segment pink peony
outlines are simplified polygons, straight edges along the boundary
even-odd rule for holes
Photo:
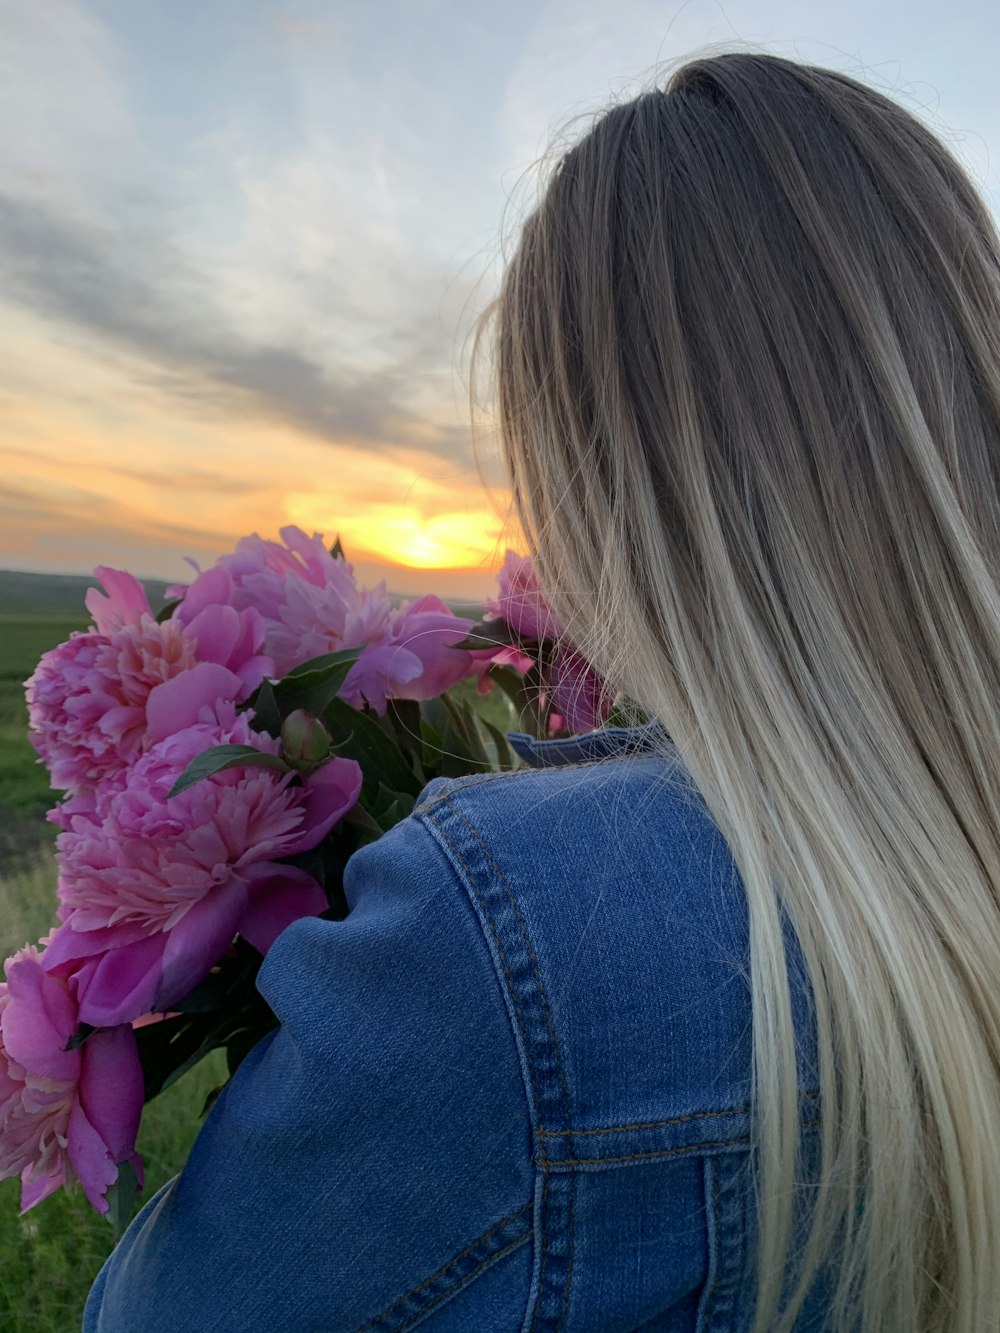
[[[497,575],[499,587],[498,597],[487,599],[485,604],[487,616],[504,620],[519,637],[537,639],[558,639],[564,632],[561,622],[546,602],[537,580],[530,556],[523,556],[508,548],[502,567]]]
[[[383,580],[373,589],[358,588],[350,563],[329,553],[320,534],[310,537],[293,525],[279,530],[285,546],[253,536],[241,539],[232,555],[223,556],[189,586],[176,585],[168,591],[184,597],[174,616],[184,618],[190,602],[202,607],[219,597],[237,608],[257,610],[264,622],[264,646],[281,676],[312,657],[357,646],[364,650],[345,680],[339,696],[358,709],[366,703],[380,714],[385,714],[387,697],[429,700],[479,668],[477,663],[465,650],[453,650],[449,645],[465,636],[473,621],[455,616],[441,599],[431,594],[393,609]]]
[[[108,1212],[107,1189],[117,1180],[119,1164],[130,1162],[142,1187],[144,1163],[134,1150],[144,1097],[143,1078],[133,1030],[126,1024],[96,1031],[76,1050],[64,1050],[80,1019],[72,986],[67,980],[44,970],[38,948],[27,945],[5,963],[6,984],[0,982],[0,1179],[20,1174],[22,1214],[59,1188],[79,1180],[90,1204],[101,1213]]]
[[[531,558],[508,549],[498,577],[499,591],[497,598],[486,599],[487,617],[503,619],[519,638],[562,641],[543,674],[541,700],[543,705],[551,694],[548,730],[553,735],[588,732],[602,725],[612,710],[613,700],[605,684],[569,642],[561,621],[547,604],[534,572]],[[487,650],[475,650],[475,655],[483,659],[487,670],[491,662],[508,662],[524,675],[535,660],[513,648],[492,654]],[[487,692],[492,686],[484,672],[478,685],[479,693]]]
[[[477,671],[478,664],[470,652],[449,646],[465,637],[475,622],[470,619],[456,616],[440,598],[430,594],[396,608],[382,634],[367,645],[358,660],[351,668],[339,693],[346,702],[360,708],[365,700],[380,715],[385,713],[387,696],[405,699],[426,700],[442,694],[465,676]]]
[[[48,767],[55,789],[86,790],[126,766],[156,742],[193,722],[202,706],[223,698],[243,702],[272,669],[271,660],[261,654],[263,623],[256,611],[238,611],[224,603],[225,588],[219,588],[221,601],[208,604],[194,601],[185,614],[157,624],[140,583],[124,572],[98,566],[96,573],[110,595],[91,589],[85,599],[97,625],[94,631],[74,632],[67,641],[44,654],[26,685],[31,743]]]
[[[221,703],[194,724],[158,742],[130,768],[103,783],[91,809],[68,814],[56,843],[61,924],[53,933],[42,964],[72,978],[82,1020],[99,1027],[128,1022],[148,1012],[166,1009],[186,996],[224,954],[237,931],[263,953],[289,922],[327,908],[325,892],[309,874],[277,860],[313,848],[358,799],[363,775],[356,761],[335,757],[308,776],[248,765],[226,770],[199,781],[175,797],[166,795],[192,758],[211,746],[230,743],[249,745],[266,754],[278,754],[279,741],[251,730],[247,715],[236,716],[232,703]]]
[[[551,731],[556,734],[564,732],[583,733],[596,729],[605,722],[612,709],[613,700],[605,684],[580,655],[574,652],[559,652],[554,659],[548,672],[548,682],[552,695],[552,711],[549,716]]]
[[[328,552],[319,533],[310,538],[300,528],[290,525],[279,530],[285,546],[253,535],[241,539],[232,554],[221,557],[212,568],[202,573],[194,561],[189,561],[199,574],[190,586],[175,585],[167,591],[184,597],[174,616],[180,616],[192,600],[200,607],[213,598],[222,598],[238,610],[253,609],[263,618],[265,650],[273,660],[275,673],[279,678],[307,659],[337,650],[361,646],[385,632],[391,613],[391,604],[383,581],[373,589],[359,589],[350,564]],[[229,580],[224,587],[218,579],[221,573]]]

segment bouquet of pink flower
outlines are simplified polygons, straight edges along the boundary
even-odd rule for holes
[[[142,1106],[214,1049],[225,1048],[228,1074],[277,1021],[253,983],[263,957],[283,927],[305,914],[344,919],[343,868],[351,854],[409,813],[421,788],[432,778],[514,766],[504,733],[448,691],[471,675],[481,695],[500,685],[535,736],[587,731],[607,721],[612,710],[602,683],[574,651],[538,589],[529,559],[509,550],[481,622],[458,616],[433,594],[393,608],[384,585],[361,589],[337,541],[329,552],[320,537],[286,526],[281,544],[250,536],[188,584],[169,588],[170,602],[154,615],[140,582],[125,572],[100,566],[85,602],[94,624],[44,655],[26,684],[31,740],[62,798],[47,815],[58,826],[56,923],[46,937],[7,959],[0,988],[0,1178],[20,1174],[22,1214],[61,1187],[81,1185],[88,1201],[121,1231],[143,1185],[143,1163],[135,1148]]]

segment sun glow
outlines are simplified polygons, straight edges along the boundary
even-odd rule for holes
[[[503,534],[500,518],[485,506],[473,511],[457,510],[426,516],[392,505],[369,502],[360,513],[333,513],[329,505],[318,502],[316,497],[298,495],[286,497],[286,507],[290,520],[309,531],[338,532],[349,560],[356,556],[416,569],[495,569],[503,559]]]

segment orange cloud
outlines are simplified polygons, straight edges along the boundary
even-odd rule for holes
[[[208,564],[251,531],[273,539],[288,522],[340,539],[360,578],[369,583],[384,577],[390,590],[412,595],[425,591],[475,600],[492,591],[506,545],[517,545],[506,490],[489,491],[476,470],[413,448],[373,450],[354,444],[330,444],[273,422],[178,415],[177,406],[143,383],[134,366],[91,358],[85,349],[55,345],[38,335],[28,319],[13,326],[6,316],[0,334],[7,384],[0,423],[0,562],[11,568],[89,572],[97,564],[122,565],[141,576],[185,580],[192,574],[184,555]]]

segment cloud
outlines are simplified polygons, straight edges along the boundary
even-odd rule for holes
[[[19,0],[0,0],[0,161],[7,187],[25,196],[53,201],[87,216],[99,199],[105,206],[131,189],[136,177],[129,169],[141,156],[125,102],[120,72],[122,61],[118,45],[108,28],[76,0],[49,0],[44,4],[24,4]]]
[[[258,417],[287,424],[323,441],[354,443],[379,453],[416,446],[460,464],[472,461],[463,402],[453,402],[461,320],[483,266],[467,252],[478,223],[474,174],[453,171],[454,107],[446,91],[394,68],[372,104],[370,78],[352,47],[356,25],[323,23],[324,51],[318,59],[316,16],[291,8],[246,14],[240,21],[202,10],[181,24],[126,12],[106,24],[76,0],[33,6],[0,0],[0,25],[5,33],[0,85],[0,276],[6,300],[45,318],[57,338],[74,337],[92,356],[116,359],[133,377],[197,418]],[[401,12],[395,40],[423,40],[440,53],[439,40]],[[383,41],[385,24],[374,21],[364,39]],[[475,24],[455,19],[454,32],[475,32]]]
[[[468,436],[451,426],[435,427],[400,401],[398,386],[444,352],[444,340],[431,326],[398,328],[393,337],[402,348],[392,369],[352,375],[293,346],[255,345],[242,338],[210,304],[208,279],[182,254],[158,237],[153,254],[145,238],[128,238],[96,224],[69,224],[39,202],[0,195],[0,278],[8,297],[60,323],[70,325],[147,362],[145,381],[183,403],[189,410],[260,416],[285,423],[332,442],[362,443],[379,451],[415,444],[447,458],[469,461]]]

